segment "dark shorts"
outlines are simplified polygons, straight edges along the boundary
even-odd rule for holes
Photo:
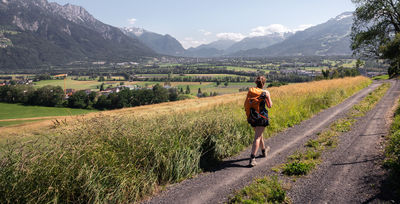
[[[248,123],[253,127],[261,126],[264,127],[269,126],[268,111],[265,110],[261,111],[261,114],[258,113],[252,109],[250,115],[250,117],[248,119]]]
[[[249,121],[249,124],[253,127],[259,127],[257,126],[265,127],[269,126],[269,120],[267,120],[263,119],[262,121],[258,121],[254,123],[250,123]]]

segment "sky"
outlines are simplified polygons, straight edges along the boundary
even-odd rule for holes
[[[56,2],[62,5],[69,3],[83,7],[97,19],[107,24],[118,27],[138,27],[143,29],[161,34],[169,34],[177,39],[185,48],[194,47],[221,39],[229,39],[238,41],[246,37],[259,36],[268,34],[272,32],[285,32],[302,30],[311,26],[323,23],[347,11],[355,11],[355,5],[349,0],[111,0],[48,0],[51,2]]]

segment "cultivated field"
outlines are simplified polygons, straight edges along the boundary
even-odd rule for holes
[[[12,125],[21,124],[29,122],[34,122],[43,119],[54,118],[54,116],[67,116],[84,114],[97,111],[93,110],[76,109],[66,108],[47,107],[37,106],[26,106],[19,104],[0,103],[0,127]]]
[[[243,104],[246,93],[236,94],[182,101],[104,112],[99,115],[93,113],[80,118],[78,122],[70,120],[53,127],[52,131],[44,128],[49,126],[42,123],[36,127],[42,129],[33,135],[25,134],[0,147],[0,177],[1,181],[0,186],[0,199],[9,202],[48,202],[56,200],[60,202],[135,202],[156,191],[160,186],[181,181],[207,169],[223,158],[236,154],[252,143],[253,132],[244,117]],[[371,83],[369,79],[362,77],[357,77],[290,85],[270,89],[274,106],[270,109],[271,125],[264,134],[269,137],[310,117],[321,110],[339,103]]]

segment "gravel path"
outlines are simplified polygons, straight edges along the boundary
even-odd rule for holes
[[[337,148],[323,157],[323,162],[318,169],[304,179],[299,179],[290,191],[289,195],[294,203],[381,203],[387,199],[385,193],[380,191],[384,187],[382,182],[386,177],[386,172],[381,168],[383,156],[383,147],[384,137],[388,135],[389,123],[387,115],[391,113],[394,105],[400,93],[400,82],[391,80],[392,86],[386,94],[373,110],[369,112],[357,122],[351,131],[341,136],[339,144]]]
[[[258,166],[252,168],[248,168],[248,158],[250,154],[250,147],[239,155],[225,160],[222,165],[218,167],[212,172],[203,173],[192,179],[189,179],[177,184],[169,186],[166,190],[150,199],[143,202],[144,203],[219,203],[226,202],[229,196],[237,190],[247,185],[256,177],[272,174],[271,168],[286,161],[287,157],[299,148],[303,146],[306,141],[312,138],[315,138],[317,133],[329,126],[332,122],[341,117],[355,104],[359,102],[362,98],[381,84],[383,82],[376,82],[348,99],[340,105],[327,109],[312,118],[282,132],[273,137],[266,140],[266,144],[271,147],[271,151],[266,159],[257,159]],[[296,194],[295,189],[291,195],[302,195]],[[346,165],[336,165],[344,167]]]

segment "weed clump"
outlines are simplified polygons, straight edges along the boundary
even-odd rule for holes
[[[289,176],[293,176],[293,175],[297,176],[301,175],[305,175],[309,172],[315,167],[315,163],[313,162],[294,161],[284,165],[282,173]]]
[[[268,178],[270,177],[265,177],[260,179],[256,179],[252,184],[239,191],[232,199],[228,202],[232,204],[241,203],[289,203],[289,199],[287,198],[286,193],[281,184],[276,177]]]

